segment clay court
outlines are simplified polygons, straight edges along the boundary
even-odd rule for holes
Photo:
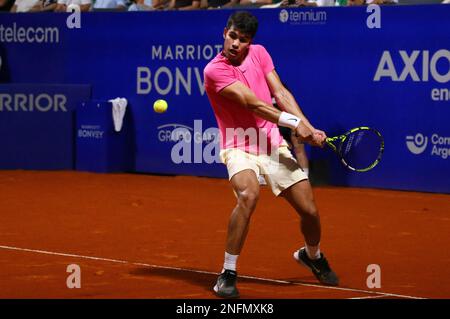
[[[0,171],[0,298],[217,298],[210,292],[222,265],[228,217],[236,202],[227,180],[195,177],[176,177],[130,174],[104,174],[73,172]],[[276,299],[319,298],[450,298],[450,252],[447,248],[450,240],[450,199],[449,195],[353,188],[314,187],[316,201],[320,210],[323,226],[322,249],[342,281],[339,287],[320,286],[311,273],[293,260],[291,253],[302,245],[297,215],[283,199],[275,198],[268,188],[263,188],[244,250],[239,260],[239,287],[242,298],[272,298]],[[81,268],[81,288],[67,289],[67,267],[75,263]],[[369,274],[366,270],[371,263],[381,266],[381,288],[367,288],[366,281]]]

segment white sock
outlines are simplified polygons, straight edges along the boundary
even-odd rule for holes
[[[309,177],[309,168],[303,168],[304,173]]]
[[[319,245],[320,244],[313,246],[309,245],[305,243],[305,247],[306,251],[307,254],[310,259],[319,259],[321,256]]]
[[[225,253],[225,258],[222,272],[226,269],[234,271],[236,271],[236,266],[239,255],[233,255],[226,252]]]

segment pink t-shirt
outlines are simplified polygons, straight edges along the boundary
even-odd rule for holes
[[[241,82],[252,90],[257,97],[268,104],[272,105],[272,97],[265,76],[273,70],[274,66],[271,57],[264,47],[260,45],[250,45],[248,53],[241,65],[237,66],[233,66],[226,57],[220,53],[212,60],[208,64],[204,70],[205,89],[210,102],[213,108],[220,132],[221,136],[221,149],[234,148],[238,148],[250,153],[257,154],[262,154],[269,153],[276,148],[282,143],[283,139],[276,124],[261,118],[249,110],[235,102],[220,95],[220,91],[226,87],[237,81]]]

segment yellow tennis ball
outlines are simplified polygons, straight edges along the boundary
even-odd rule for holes
[[[167,110],[168,106],[167,102],[166,101],[162,99],[159,99],[155,101],[153,105],[154,111],[158,113],[163,113]]]

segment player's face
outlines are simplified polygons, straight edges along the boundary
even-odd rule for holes
[[[242,33],[238,30],[231,26],[229,29],[225,28],[224,33],[224,45],[223,52],[226,57],[234,64],[240,64],[244,59],[247,54],[249,46],[251,42],[251,38],[249,35]]]

